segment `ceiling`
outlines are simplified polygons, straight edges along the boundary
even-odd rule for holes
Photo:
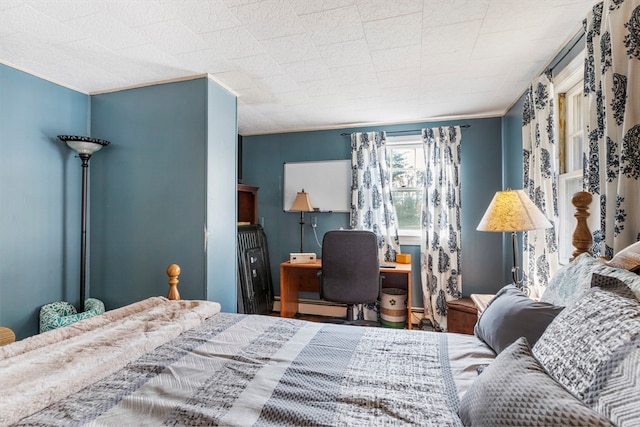
[[[450,118],[500,116],[518,99],[529,82],[579,29],[594,0],[189,0],[0,0],[0,62],[81,92],[91,94],[206,74],[238,96],[238,127],[242,135],[342,127],[355,124],[416,122]]]

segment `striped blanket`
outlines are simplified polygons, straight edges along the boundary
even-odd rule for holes
[[[15,425],[138,425],[236,425],[240,426],[365,425],[462,425],[457,415],[458,396],[447,354],[447,334],[321,324],[274,317],[219,313],[89,385],[18,421]]]

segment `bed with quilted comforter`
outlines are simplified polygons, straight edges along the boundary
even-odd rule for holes
[[[0,382],[4,391],[0,414],[0,424],[31,425],[340,425],[462,425],[457,415],[461,394],[477,376],[477,368],[488,364],[495,356],[492,350],[474,336],[315,323],[278,317],[219,313],[218,303],[203,301],[172,301],[157,297],[0,348]]]

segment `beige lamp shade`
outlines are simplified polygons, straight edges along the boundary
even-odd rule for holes
[[[477,228],[478,231],[501,232],[514,232],[550,228],[552,225],[542,212],[531,200],[523,190],[507,190],[497,192],[491,202]]]
[[[305,193],[303,189],[301,192],[297,192],[297,195],[289,211],[307,212],[311,212],[314,210],[311,205],[309,197],[309,193]]]

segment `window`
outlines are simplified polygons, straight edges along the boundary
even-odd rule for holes
[[[559,161],[558,204],[558,237],[559,261],[561,265],[567,264],[573,253],[572,240],[572,234],[575,227],[574,208],[570,201],[573,194],[582,190],[583,186],[582,170],[583,166],[583,149],[584,141],[583,108],[584,103],[583,92],[583,55],[578,55],[567,67],[558,74],[556,88],[558,103],[559,129],[558,133],[559,147]]]
[[[425,166],[422,142],[419,135],[397,137],[387,137],[387,152],[391,180],[392,196],[398,223],[398,231],[401,244],[408,245],[419,244],[422,197]]]

